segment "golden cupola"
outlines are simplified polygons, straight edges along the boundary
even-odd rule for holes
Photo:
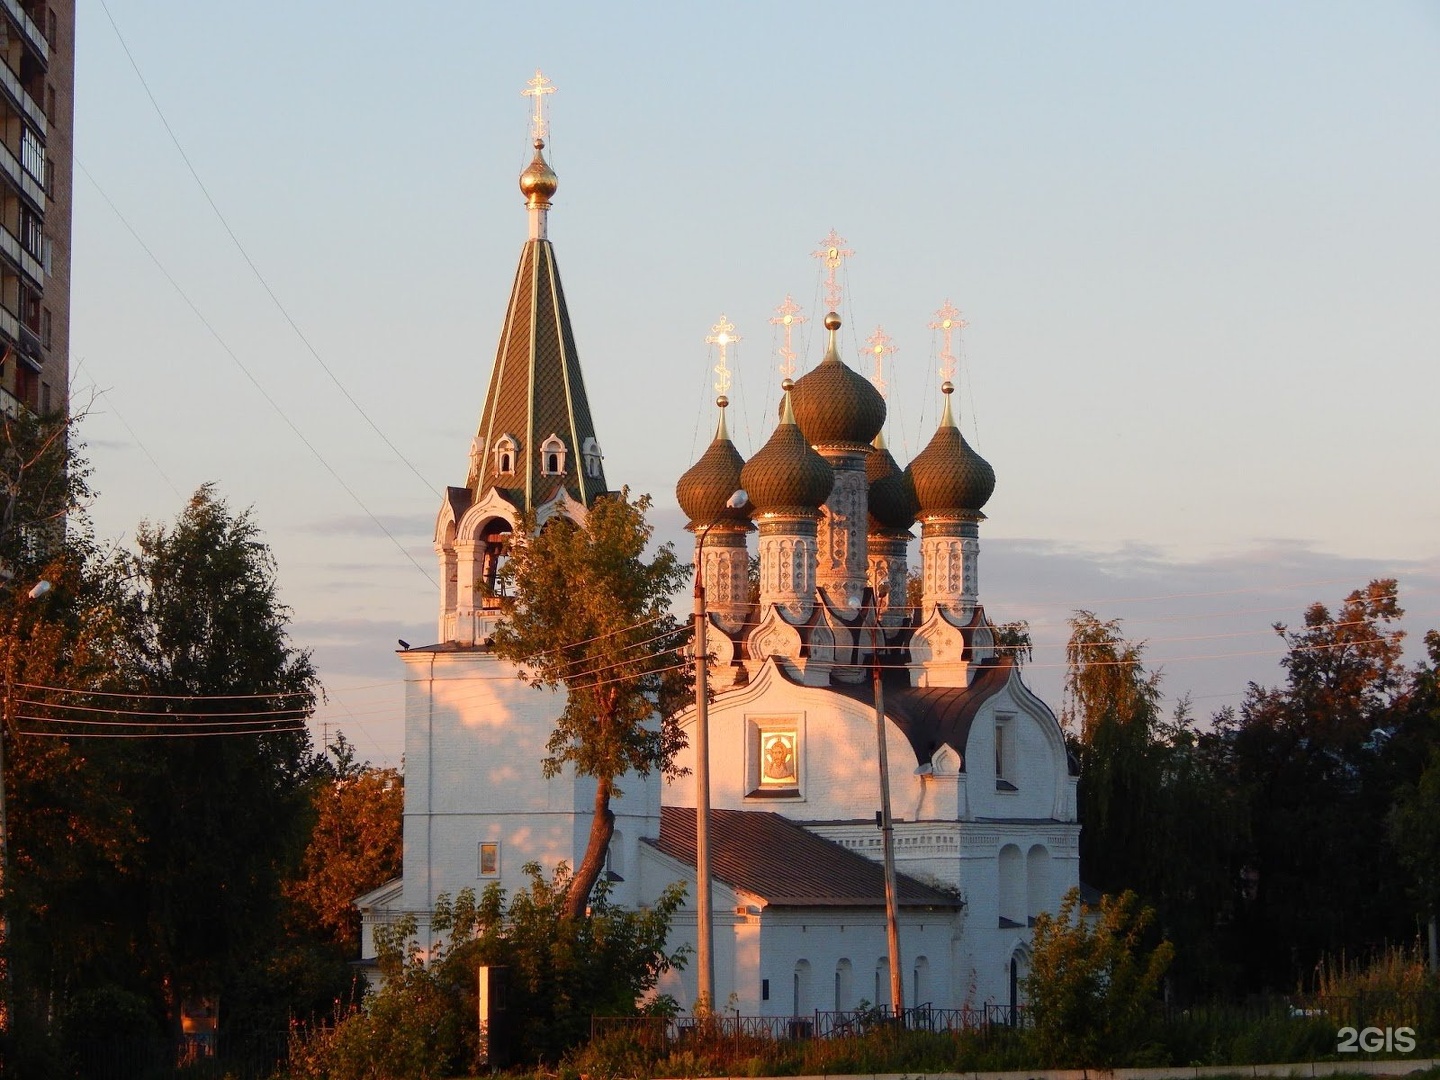
[[[535,152],[532,161],[519,177],[519,186],[527,201],[527,206],[534,209],[547,208],[550,200],[558,189],[558,177],[545,159],[543,153],[545,144],[543,139],[536,138],[533,144]]]

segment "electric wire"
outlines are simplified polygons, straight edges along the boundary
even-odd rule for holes
[[[123,225],[209,333],[276,413],[322,466],[375,525],[422,575],[438,588],[438,582],[409,552],[340,475],[319,450],[301,430],[241,360],[129,222],[77,155],[73,160]]]
[[[204,732],[165,732],[143,733],[103,732],[88,732],[84,733],[30,730],[17,727],[15,732],[26,737],[133,739],[186,738],[207,738],[300,733],[308,730],[304,724],[285,727],[267,727],[248,730],[235,730]],[[16,717],[16,721],[37,722],[46,722],[44,718],[21,715]]]
[[[230,225],[195,168],[144,76],[105,0],[99,1],[129,62],[155,111],[186,167],[231,241],[267,295],[293,331],[338,390],[398,459],[429,489],[436,494],[441,494],[399,449],[349,391],[322,357],[274,291]]]

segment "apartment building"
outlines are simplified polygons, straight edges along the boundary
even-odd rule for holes
[[[0,411],[13,416],[21,407],[43,414],[64,409],[68,401],[75,11],[74,0],[0,0],[0,235]]]

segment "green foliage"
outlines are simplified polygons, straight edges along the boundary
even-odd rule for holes
[[[285,1023],[288,1010],[325,1006],[351,982],[343,958],[287,937],[281,888],[308,840],[314,761],[301,720],[312,708],[318,684],[308,656],[290,648],[271,557],[250,514],[232,514],[210,488],[202,488],[173,526],[140,528],[137,551],[99,559],[82,527],[45,532],[50,559],[30,569],[55,587],[41,599],[26,600],[21,589],[3,591],[8,719],[25,730],[86,732],[105,719],[112,733],[157,735],[140,720],[152,715],[168,737],[147,739],[11,738],[5,765],[11,832],[10,908],[19,992],[17,1015],[42,1041],[67,1030],[95,1038],[97,1016],[128,1016],[143,1006],[152,1030],[178,1030],[178,1002],[189,994],[220,994],[226,1034]],[[252,733],[191,738],[195,724],[238,711],[261,713]],[[103,1035],[146,1028],[133,1019],[99,1028]]]
[[[1033,641],[1028,620],[1015,620],[995,626],[995,641],[997,654],[1013,657],[1017,665],[1022,665],[1033,658]]]
[[[441,894],[429,923],[436,938],[424,952],[415,936],[418,924],[412,915],[376,932],[377,956],[385,983],[365,1008],[293,1041],[292,1071],[297,1078],[420,1080],[478,1066],[478,970],[482,965],[505,968],[507,1009],[512,1025],[506,1044],[527,1062],[552,1062],[589,1037],[592,1015],[639,1015],[639,1001],[672,966],[683,964],[684,954],[666,951],[665,941],[673,915],[683,902],[683,886],[671,886],[650,909],[631,911],[610,905],[605,887],[598,888],[588,918],[565,914],[571,879],[563,864],[548,881],[534,864],[524,867],[530,884],[508,901],[497,883],[478,898],[467,888],[453,898]]]
[[[116,658],[132,690],[148,695],[132,707],[154,710],[156,700],[176,701],[175,712],[189,715],[254,710],[280,717],[254,726],[273,730],[242,736],[164,739],[132,743],[119,778],[145,842],[124,890],[126,907],[137,915],[136,942],[171,1017],[184,995],[217,993],[275,946],[283,926],[281,883],[298,862],[308,837],[310,780],[314,767],[307,733],[293,721],[312,710],[318,683],[309,654],[291,649],[286,630],[289,611],[278,599],[275,563],[250,512],[233,513],[208,485],[197,492],[173,526],[140,526],[136,553],[119,556],[114,572],[124,575],[124,632]],[[214,701],[214,695],[239,695],[232,700]]]
[[[1210,750],[1213,741],[1194,727],[1184,701],[1172,720],[1160,713],[1160,676],[1145,669],[1143,644],[1125,640],[1119,620],[1105,622],[1082,610],[1071,621],[1065,711],[1073,748],[1080,762],[1081,879],[1107,893],[1133,890],[1157,910],[1161,931],[1176,944],[1178,957],[1172,976],[1187,996],[1216,991],[1229,983],[1229,970],[1223,950],[1225,922],[1234,908],[1246,826]]]
[[[495,653],[520,665],[532,686],[567,689],[566,703],[549,740],[545,772],[555,776],[566,764],[598,781],[588,847],[572,879],[565,912],[571,917],[582,914],[601,872],[614,826],[610,797],[621,793],[615,782],[626,773],[667,772],[684,738],[673,718],[688,693],[689,674],[680,653],[687,629],[670,614],[670,598],[688,576],[668,543],[646,558],[652,529],[644,517],[651,504],[648,495],[631,501],[627,491],[595,501],[583,526],[558,516],[537,531],[533,520],[526,522],[525,536],[514,543],[504,575],[503,619],[492,640]]]
[[[1155,913],[1141,905],[1134,892],[1103,898],[1097,914],[1083,912],[1078,889],[1070,889],[1057,912],[1038,915],[1034,928],[1030,972],[1026,979],[1036,1050],[1047,1065],[1064,1067],[1126,1064],[1141,1042],[1157,1003],[1160,981],[1174,954],[1169,941],[1147,948],[1144,935]]]
[[[1378,580],[1349,594],[1337,612],[1317,602],[1306,609],[1302,629],[1275,628],[1290,649],[1283,661],[1286,684],[1273,689],[1252,685],[1238,712],[1218,719],[1217,755],[1233,799],[1248,817],[1250,840],[1245,860],[1245,893],[1236,919],[1237,946],[1255,986],[1287,988],[1328,954],[1364,955],[1390,941],[1404,940],[1415,933],[1415,906],[1407,898],[1405,862],[1390,845],[1392,806],[1407,784],[1414,784],[1436,744],[1433,725],[1415,711],[1416,680],[1400,663],[1401,632],[1394,625],[1402,614],[1395,580]]]

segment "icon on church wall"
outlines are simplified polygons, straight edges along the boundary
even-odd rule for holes
[[[798,779],[796,764],[796,736],[794,732],[765,732],[761,737],[762,786],[796,786]]]

